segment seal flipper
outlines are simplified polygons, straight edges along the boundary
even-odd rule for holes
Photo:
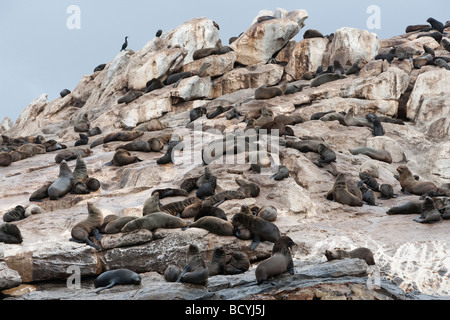
[[[182,282],[181,281],[181,280],[184,275],[185,274],[190,271],[190,267],[188,264],[182,271],[182,272],[176,281],[176,283]]]
[[[257,245],[258,246],[260,242],[260,237],[258,235],[254,235],[253,241],[252,242],[250,248],[252,250],[256,249]]]
[[[92,232],[93,235],[97,240],[101,241],[103,236],[99,231],[97,228],[94,228]]]
[[[108,289],[114,286],[116,283],[115,281],[112,281],[110,284],[105,287],[103,287],[95,291],[95,293],[99,293],[99,292],[104,290],[107,289]]]
[[[108,162],[102,165],[105,166],[109,166],[113,165],[113,161],[109,161],[111,162]]]

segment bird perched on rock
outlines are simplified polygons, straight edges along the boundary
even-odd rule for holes
[[[128,45],[128,40],[127,42],[128,36],[126,36],[125,39],[125,41],[123,45],[122,46],[121,52],[122,51],[126,49]]]

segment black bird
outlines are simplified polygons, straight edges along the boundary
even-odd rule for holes
[[[128,36],[126,36],[125,39],[125,41],[123,45],[122,46],[121,52],[122,51],[126,49],[128,45],[128,40],[127,42]]]

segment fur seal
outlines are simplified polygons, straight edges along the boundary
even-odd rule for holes
[[[55,157],[55,162],[57,163],[61,163],[64,159],[67,163],[67,161],[78,159],[76,158],[80,155],[84,158],[89,156],[92,154],[92,150],[89,149],[91,148],[74,148],[72,149],[66,149],[59,152]]]
[[[88,132],[90,128],[90,124],[87,113],[84,113],[74,126],[75,133],[76,132],[80,133],[79,132],[83,133],[84,132]]]
[[[226,221],[228,220],[226,215],[224,211],[221,209],[217,207],[213,206],[201,206],[198,211],[195,215],[194,218],[194,223],[198,220],[203,217],[209,216],[213,216],[222,219]]]
[[[233,275],[243,273],[249,270],[250,266],[250,262],[248,257],[246,253],[238,251],[235,251],[229,256],[226,262],[223,273],[226,275]]]
[[[183,211],[180,216],[182,218],[190,218],[195,217],[195,216],[202,208],[202,202],[197,202],[195,203],[190,205],[186,207]]]
[[[183,228],[187,226],[187,222],[180,218],[174,216],[165,212],[156,212],[133,220],[127,223],[121,230],[121,232],[129,232],[140,229],[146,229],[150,231],[159,228],[171,229],[176,228]]]
[[[234,108],[227,112],[226,117],[227,120],[238,119],[239,119],[240,116],[242,116],[241,112],[236,108],[234,106]]]
[[[204,174],[197,180],[196,185],[198,188],[196,195],[199,199],[203,199],[210,196],[214,195],[217,184],[217,178],[211,173],[209,168],[207,166],[204,171]]]
[[[205,48],[194,51],[193,55],[193,59],[194,61],[197,60],[207,57],[211,55],[214,55],[219,53],[222,46],[221,41],[220,39],[219,39],[214,47],[210,48]]]
[[[186,179],[181,183],[180,188],[181,189],[182,189],[189,193],[193,190],[197,188],[197,182],[199,178],[195,177]]]
[[[116,148],[116,152],[117,151],[120,149],[130,151],[149,152],[153,151],[152,150],[150,145],[149,142],[145,141],[132,141],[132,142],[122,145]]]
[[[187,264],[178,278],[176,282],[191,283],[200,285],[204,285],[207,283],[209,275],[208,269],[205,262],[202,257],[197,246],[193,244],[190,244],[187,249],[186,254],[187,260]]]
[[[164,156],[158,159],[157,159],[156,163],[159,165],[165,165],[171,163],[173,163],[172,154],[173,153],[175,148],[179,149],[177,150],[182,150],[178,148],[181,146],[182,148],[183,144],[183,143],[179,141],[173,141],[175,142],[170,142],[168,145],[168,147]]]
[[[356,59],[358,60],[345,72],[345,75],[350,75],[354,74],[359,77],[359,73],[361,70],[367,63],[368,62],[361,58],[360,59]]]
[[[431,26],[434,29],[440,32],[440,33],[444,33],[444,24],[441,22],[431,17],[427,19],[427,21]]]
[[[279,181],[289,177],[290,174],[288,168],[283,165],[279,165],[278,168],[277,173],[270,177],[277,181]]]
[[[118,149],[115,153],[111,162],[109,163],[115,166],[125,166],[130,164],[137,163],[143,161],[136,156],[131,155],[131,154],[128,150],[122,149]]]
[[[213,119],[222,114],[232,109],[233,107],[234,106],[229,106],[225,107],[221,106],[218,106],[215,111],[211,112],[206,114],[206,118],[209,119]]]
[[[13,161],[12,160],[12,155],[6,152],[0,152],[0,166],[6,167],[10,165]]]
[[[253,121],[253,125],[255,126],[259,126],[260,127],[266,124],[274,121],[274,115],[272,110],[266,106],[263,106],[260,111],[260,115],[259,118],[258,118]]]
[[[209,63],[203,63],[199,70],[189,71],[178,73],[173,74],[168,77],[165,84],[169,85],[174,84],[174,87],[177,87],[180,81],[186,78],[192,77],[193,76],[204,77],[207,75],[206,70],[212,65]]]
[[[379,184],[373,176],[364,172],[360,172],[359,174],[359,178],[372,190],[375,191],[379,191]]]
[[[186,197],[188,196],[188,192],[186,190],[173,188],[167,188],[163,189],[157,189],[151,192],[152,197],[155,193],[158,193],[159,199],[162,199],[168,197],[175,197],[179,196]]]
[[[433,223],[440,222],[442,221],[442,217],[440,213],[435,207],[435,205],[433,199],[429,197],[426,197],[421,206],[421,213],[419,217],[412,220],[416,221],[414,222],[425,223]]]
[[[317,164],[321,168],[323,163],[328,164],[332,162],[336,162],[336,154],[332,149],[325,145],[325,144],[322,143],[318,145],[318,152],[320,156],[320,157]]]
[[[345,76],[333,73],[325,73],[318,76],[314,79],[311,82],[310,87],[317,87],[323,84],[341,79],[343,79]]]
[[[71,93],[72,92],[68,89],[63,89],[60,93],[61,98],[63,98]]]
[[[345,122],[347,126],[351,126],[366,127],[373,128],[373,126],[367,119],[360,117],[355,117],[354,113],[354,109],[352,106],[348,111],[344,117]]]
[[[341,125],[346,126],[348,126],[347,125],[345,121],[345,115],[341,113],[333,112],[325,115],[318,120],[323,121],[338,121]]]
[[[97,240],[101,240],[101,235],[99,231],[103,223],[103,215],[99,209],[94,206],[92,202],[87,202],[88,214],[88,218],[78,223],[72,228],[70,241],[81,243],[86,243],[98,250],[101,250],[101,248],[92,242],[89,238],[91,236],[95,236]]]
[[[353,206],[363,206],[363,201],[359,198],[349,192],[346,179],[344,173],[339,173],[334,184],[333,188],[327,193],[326,198],[330,200],[333,200],[339,203],[348,205]]]
[[[284,84],[277,86],[268,87],[266,86],[259,87],[255,92],[255,99],[258,100],[269,99],[273,98],[277,96],[282,96],[286,92],[288,85],[289,84],[285,83]]]
[[[89,177],[88,174],[87,167],[85,162],[81,156],[78,156],[77,159],[76,166],[72,174],[73,178],[73,186],[71,190],[72,195],[73,194],[88,194],[91,192],[90,191],[85,184],[86,179]]]
[[[395,54],[396,52],[396,47],[392,47],[388,53],[380,53],[375,56],[374,60],[385,60],[389,62],[389,64],[391,64],[393,60],[396,56]]]
[[[192,122],[196,120],[206,114],[207,114],[207,109],[204,107],[197,107],[190,111],[190,122]]]
[[[106,64],[102,64],[98,65],[96,68],[95,66],[94,73],[99,71],[103,71],[106,66]]]
[[[303,36],[303,39],[318,38],[322,38],[324,37],[322,33],[320,31],[313,29],[310,29],[306,30]]]
[[[223,191],[211,196],[210,196],[204,200],[203,199],[202,205],[203,207],[210,206],[217,206],[221,204],[225,201],[227,200],[240,199],[245,199],[246,197],[246,193],[245,195],[242,191],[236,190],[226,190],[228,191]]]
[[[191,197],[184,199],[186,200],[172,202],[160,207],[160,211],[163,212],[170,214],[174,216],[180,216],[184,209],[188,206],[201,201],[201,200],[196,197]]]
[[[437,32],[428,32],[422,33],[417,36],[417,39],[423,37],[430,37],[435,39],[436,41],[436,42],[440,43],[443,38],[443,34],[441,32],[435,31]]]
[[[94,283],[94,287],[99,289],[94,292],[97,293],[103,290],[108,289],[116,285],[129,285],[127,284],[139,285],[141,282],[141,277],[136,273],[130,270],[126,269],[115,269],[117,270],[112,270],[104,272],[95,279]]]
[[[137,219],[137,217],[131,216],[126,216],[122,217],[119,217],[107,223],[105,227],[104,228],[104,232],[102,233],[109,234],[115,234],[120,233],[122,229],[127,223],[136,219]]]
[[[362,147],[358,148],[348,149],[351,154],[355,155],[362,154],[367,156],[373,159],[381,161],[388,163],[392,163],[392,157],[390,153],[388,151],[384,150],[369,148],[365,147]]]
[[[374,206],[378,205],[375,202],[375,197],[374,192],[370,189],[366,188],[363,183],[363,181],[360,181],[358,184],[358,188],[360,189],[362,196],[362,200],[368,204]]]
[[[276,276],[285,272],[289,272],[289,273],[294,275],[295,271],[290,249],[297,246],[291,238],[287,236],[281,236],[275,243],[272,250],[272,256],[257,265],[255,272],[256,279],[258,284],[260,284],[266,281],[271,277]]]
[[[36,201],[41,202],[41,201],[49,196],[48,193],[48,189],[53,182],[47,182],[40,188],[34,192],[30,195],[29,200],[30,202],[34,202]]]
[[[143,94],[142,92],[135,90],[130,90],[127,94],[119,99],[118,99],[117,103],[120,104],[124,103],[127,104],[131,103],[132,102],[142,96]]]
[[[240,212],[234,215],[232,219],[233,223],[240,223],[249,230],[253,237],[253,240],[250,249],[253,250],[257,247],[260,241],[267,241],[275,243],[280,237],[280,232],[277,226],[271,222],[263,220],[262,218]],[[235,236],[238,236],[237,232]]]
[[[391,208],[386,212],[388,215],[409,214],[420,214],[423,201],[415,200],[414,201],[410,201],[403,204]]]
[[[79,135],[80,139],[77,140],[74,145],[75,146],[87,145],[89,141],[89,137],[85,134],[81,133]]]
[[[60,198],[69,193],[72,188],[73,184],[73,177],[72,172],[65,160],[63,160],[60,165],[59,177],[56,181],[52,183],[48,189],[48,193],[50,200],[56,200]]]
[[[441,58],[436,58],[434,61],[436,65],[447,70],[450,70],[450,66],[446,61]]]
[[[410,25],[405,29],[405,33],[415,32],[418,31],[422,31],[424,29],[429,29],[430,27],[430,25]]]
[[[301,152],[304,153],[310,152],[319,153],[318,148],[320,144],[323,144],[323,141],[309,140],[301,140],[299,141],[286,141],[286,147],[296,149]]]
[[[19,221],[25,219],[25,209],[23,206],[19,205],[12,210],[7,212],[3,215],[3,220],[4,222],[8,222]]]
[[[430,191],[437,191],[438,189],[436,185],[432,182],[418,181],[416,180],[411,172],[406,165],[401,165],[396,169],[399,173],[399,181],[403,191],[408,194],[422,195]]]
[[[131,141],[141,136],[145,133],[141,131],[120,131],[118,132],[110,133],[103,138],[103,143],[106,143],[114,141]]]
[[[0,225],[0,242],[2,242],[8,244],[19,244],[23,242],[23,239],[20,230],[17,225],[10,223],[5,223]]]
[[[256,183],[248,181],[244,179],[240,179],[236,178],[235,181],[239,186],[240,187],[236,190],[243,192],[246,196],[248,198],[254,197],[258,197],[260,193],[260,188]]]
[[[350,258],[350,259],[357,258],[364,260],[368,265],[375,265],[375,261],[373,256],[373,252],[369,249],[367,248],[361,247],[350,251],[340,250],[327,250],[325,251],[325,255],[328,261],[333,261],[331,260]]]
[[[205,216],[200,218],[196,221],[183,228],[182,230],[186,230],[188,228],[199,228],[204,229],[212,233],[222,236],[233,236],[235,232],[234,227],[231,223],[215,216]]]
[[[398,197],[395,195],[392,187],[390,184],[381,184],[379,189],[381,196],[378,198],[381,199],[385,199],[385,200]]]
[[[209,277],[221,274],[223,274],[224,269],[226,262],[226,254],[224,249],[223,246],[216,246],[213,250],[212,256],[210,261],[206,263],[206,265],[208,269]]]
[[[91,129],[87,132],[88,137],[89,136],[90,137],[98,135],[102,133],[100,128],[99,127],[95,127]]]
[[[168,282],[176,282],[182,272],[181,268],[180,268],[176,265],[169,265],[166,269],[164,273],[164,279]]]
[[[384,134],[384,130],[380,120],[377,115],[376,115],[373,113],[369,113],[366,117],[366,118],[373,126],[373,135],[376,136],[383,136]]]
[[[86,179],[84,183],[88,189],[89,190],[92,192],[95,192],[100,189],[101,185],[101,184],[99,180],[95,178],[90,177]]]
[[[273,206],[264,206],[258,210],[257,215],[259,217],[267,221],[272,222],[276,221],[277,217],[277,208],[276,208]]]
[[[105,234],[105,229],[108,223],[109,223],[119,218],[119,216],[114,214],[110,214],[103,218],[102,224],[100,228],[99,227],[99,232],[103,234],[104,232]]]
[[[153,91],[164,87],[164,86],[163,82],[159,79],[157,78],[153,78],[153,79],[147,82],[146,84],[146,88],[145,93],[149,93]]]
[[[450,52],[450,40],[446,38],[443,38],[441,42],[442,45],[446,51]]]

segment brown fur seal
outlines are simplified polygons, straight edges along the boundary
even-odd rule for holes
[[[206,264],[201,255],[197,246],[192,244],[190,244],[187,249],[186,255],[187,259],[187,264],[180,275],[176,282],[191,283],[200,285],[204,285],[207,283],[209,275],[208,270]]]
[[[333,73],[325,73],[318,76],[314,79],[311,82],[310,87],[316,87],[329,82],[335,81],[341,79],[343,79],[345,76]]]
[[[272,250],[272,256],[257,265],[255,272],[256,279],[259,285],[260,284],[266,281],[271,277],[276,276],[285,272],[288,272],[293,275],[295,271],[290,249],[296,246],[295,242],[289,237],[285,236],[281,236],[275,243]]]
[[[385,150],[375,149],[364,147],[359,147],[361,148],[348,149],[351,154],[355,155],[362,154],[367,156],[373,159],[381,161],[388,163],[392,163],[392,158],[391,154],[387,151]]]
[[[442,218],[440,213],[435,207],[435,205],[433,199],[429,197],[426,197],[421,206],[421,213],[419,217],[412,220],[416,221],[414,222],[425,223],[432,223],[441,222]]]
[[[34,156],[38,154],[44,154],[46,153],[46,149],[43,145],[39,144],[25,144],[25,145],[18,147],[16,151],[20,152],[22,155],[22,159],[26,159]]]
[[[192,122],[196,120],[206,114],[207,114],[207,109],[204,107],[197,107],[190,111],[190,122]]]
[[[25,209],[23,206],[19,205],[12,210],[7,212],[3,215],[3,220],[4,222],[8,222],[19,221],[25,219]]]
[[[213,175],[208,167],[206,167],[203,175],[198,179],[196,184],[198,188],[196,195],[199,199],[204,199],[215,194],[215,190],[217,185],[217,177]]]
[[[318,147],[318,152],[320,156],[320,157],[317,164],[321,168],[323,163],[328,164],[332,162],[336,162],[336,153],[330,148],[324,144],[319,144]]]
[[[117,166],[125,166],[130,164],[137,163],[143,161],[136,156],[130,155],[132,154],[128,151],[123,149],[118,149],[112,159],[111,164]]]
[[[331,112],[323,116],[318,120],[323,121],[338,121],[341,125],[346,126],[345,117],[344,119],[345,115],[344,114],[335,112]]]
[[[81,118],[77,122],[74,126],[74,131],[79,133],[80,132],[88,132],[90,128],[90,124],[87,113],[84,113]]]
[[[8,244],[19,244],[23,242],[23,239],[19,228],[15,224],[9,223],[5,223],[0,225],[0,242],[2,242]]]
[[[101,248],[92,242],[89,238],[91,236],[95,236],[97,240],[101,240],[101,235],[99,231],[103,223],[103,215],[99,209],[94,206],[91,202],[87,202],[88,212],[88,218],[78,223],[72,228],[71,233],[72,238],[69,240],[81,243],[86,243],[98,250],[101,250]]]
[[[139,91],[135,90],[131,90],[124,96],[117,101],[118,104],[122,104],[123,103],[128,104],[139,98],[139,97],[143,95],[143,93]]]
[[[370,205],[375,206],[377,205],[375,201],[375,196],[374,192],[370,189],[369,189],[364,186],[362,181],[361,180],[358,184],[358,186],[361,192],[361,196],[363,201]]]
[[[376,114],[372,113],[369,113],[366,117],[366,118],[370,124],[371,123],[373,127],[373,135],[376,136],[384,136],[384,131],[383,127],[379,118]]]
[[[78,146],[87,145],[89,142],[89,138],[86,134],[80,133],[79,135],[80,139],[79,139],[75,142],[74,146]]]
[[[103,290],[108,289],[116,285],[130,285],[128,284],[139,285],[141,282],[141,277],[136,273],[130,270],[126,269],[117,269],[113,270],[107,271],[99,275],[94,281],[94,287],[99,289],[94,292],[97,293]]]
[[[358,248],[351,251],[339,250],[331,250],[333,251],[327,250],[325,251],[325,255],[328,261],[333,261],[331,260],[350,258],[350,259],[357,258],[364,260],[368,265],[375,265],[373,254],[371,250],[367,248],[361,247],[362,248]]]
[[[85,182],[88,177],[88,173],[86,164],[82,157],[78,155],[77,159],[76,166],[72,174],[73,178],[73,186],[71,192],[73,194],[89,194],[90,190],[86,187]]]
[[[43,186],[34,192],[33,192],[29,198],[29,201],[32,202],[36,201],[41,202],[41,201],[49,196],[48,193],[48,189],[53,182],[46,182]]]
[[[73,184],[73,177],[72,172],[65,160],[63,160],[60,165],[59,177],[56,181],[52,183],[48,189],[48,192],[50,200],[56,200],[60,198],[69,193],[72,188]]]
[[[176,282],[182,272],[181,268],[176,265],[169,265],[166,269],[164,273],[164,279],[168,282]]]
[[[248,198],[255,197],[259,196],[260,192],[260,187],[255,183],[248,181],[244,179],[240,179],[236,178],[235,180],[239,187],[237,190],[243,192],[246,196]]]
[[[143,216],[145,216],[155,212],[161,212],[160,208],[159,195],[158,193],[152,193],[151,197],[150,197],[144,202],[143,211]]]
[[[363,206],[363,201],[351,193],[349,192],[346,179],[344,173],[339,173],[337,177],[334,185],[332,189],[327,193],[326,198],[330,200],[331,199],[339,203],[348,205],[353,206]]]
[[[407,214],[420,214],[421,212],[421,208],[423,201],[416,200],[414,201],[410,201],[400,205],[391,208],[386,212],[388,215]]]
[[[86,179],[84,184],[85,184],[89,191],[94,192],[100,189],[101,185],[100,181],[99,180],[95,178],[90,177]]]
[[[9,153],[5,152],[0,152],[0,166],[6,167],[10,165],[13,161],[12,162],[12,157]]]
[[[91,129],[87,132],[88,137],[89,136],[90,137],[98,135],[102,133],[101,129],[99,127],[95,127]]]
[[[226,262],[226,254],[224,249],[223,246],[216,246],[213,250],[212,256],[210,261],[206,263],[206,265],[208,269],[209,277],[221,274],[223,274],[224,269]]]
[[[109,223],[119,218],[119,216],[114,214],[110,214],[103,218],[102,224],[100,228],[99,227],[99,232],[101,233],[105,233],[105,229],[108,223]]]
[[[379,191],[379,184],[374,177],[364,172],[360,172],[359,175],[360,178],[362,182],[366,184],[370,189],[375,191]]]
[[[228,258],[226,264],[224,268],[224,274],[227,275],[233,275],[243,273],[249,270],[250,266],[250,262],[248,257],[246,253],[238,251],[234,251]]]
[[[193,190],[197,188],[197,182],[199,178],[195,177],[193,178],[189,178],[184,180],[180,186],[180,189],[182,189],[189,193]]]
[[[120,233],[122,229],[127,223],[136,219],[137,219],[137,217],[131,216],[123,216],[125,217],[120,217],[109,222],[109,224],[108,222],[104,228],[104,232],[102,233],[109,234],[115,234]]]
[[[278,168],[277,173],[270,177],[277,181],[280,181],[284,179],[289,177],[290,173],[288,168],[282,165],[279,165]]]
[[[379,190],[380,188],[380,195],[379,199],[383,199],[388,200],[386,199],[396,198],[397,196],[398,195],[394,194],[393,187],[389,184],[381,184]]]
[[[153,191],[152,192],[151,196],[152,195],[157,192],[159,196],[159,199],[162,199],[168,197],[175,197],[179,196],[186,197],[188,196],[188,192],[186,190],[173,188],[166,188],[164,189],[157,189]]]
[[[260,111],[260,117],[253,121],[253,125],[255,126],[259,126],[259,127],[267,123],[273,122],[274,120],[274,115],[272,110],[265,106],[263,106]]]
[[[219,53],[222,46],[221,41],[220,39],[219,39],[214,47],[210,48],[205,48],[194,51],[193,55],[193,59],[194,61],[197,60],[207,57],[211,55],[214,55]]]
[[[66,149],[62,151],[59,152],[55,157],[55,161],[56,163],[60,163],[64,160],[66,161],[75,160],[79,155],[85,158],[91,155],[93,151],[89,148],[73,148],[71,149]]]
[[[269,87],[263,86],[256,89],[255,94],[255,99],[258,100],[269,99],[273,98],[277,96],[282,96],[286,92],[288,84],[284,82],[284,84],[277,86]]]
[[[430,25],[410,25],[406,27],[405,32],[406,33],[414,32],[418,31],[422,31],[424,29],[429,29],[430,27]]]
[[[103,138],[103,143],[106,143],[114,141],[131,141],[141,136],[145,133],[141,131],[119,131],[121,132],[117,132],[109,134]]]
[[[153,91],[164,87],[164,83],[161,80],[157,78],[154,78],[152,79],[146,83],[146,88],[145,93],[149,93]]]
[[[195,215],[194,218],[194,222],[205,216],[213,216],[224,220],[227,221],[227,217],[224,211],[221,209],[217,207],[213,206],[203,206],[202,204],[202,206]]]
[[[205,216],[190,224],[182,230],[189,228],[199,228],[204,229],[212,233],[222,236],[234,236],[234,229],[233,225],[229,222],[215,216]]]
[[[149,142],[145,141],[134,141],[120,146],[116,148],[116,151],[120,149],[130,151],[149,152],[153,151],[152,150],[150,145]]]
[[[303,36],[303,39],[318,38],[324,38],[323,34],[319,31],[314,29],[309,29],[307,30],[306,30]]]
[[[267,241],[275,243],[280,237],[280,232],[277,226],[271,222],[267,221],[255,216],[239,212],[233,216],[232,221],[238,223],[240,223],[250,231],[253,237],[253,241],[250,247],[251,251],[255,249],[261,241]]]
[[[182,218],[193,218],[202,208],[202,202],[197,202],[195,203],[190,205],[186,207],[183,211],[180,216]]]
[[[188,206],[201,201],[201,200],[196,197],[189,197],[184,200],[180,201],[172,202],[160,207],[160,212],[165,212],[174,216],[180,216],[184,209]]]
[[[236,190],[230,190],[226,191],[223,191],[207,198],[204,200],[202,206],[217,206],[227,200],[238,199],[245,199],[246,197],[246,193],[245,195],[242,191]]]
[[[174,216],[170,214],[163,212],[156,212],[140,218],[138,218],[133,220],[128,223],[122,228],[121,232],[129,232],[140,229],[146,229],[152,231],[158,228],[170,229],[177,228],[183,228],[187,226],[187,222],[180,218]]]
[[[437,191],[437,187],[434,183],[430,182],[420,181],[416,181],[413,175],[406,165],[401,165],[396,169],[399,173],[399,179],[403,192],[409,194],[422,195],[428,192],[433,191]]]
[[[181,150],[184,145],[182,142],[178,141],[174,141],[169,143],[168,147],[164,156],[158,159],[157,159],[156,163],[159,165],[165,165],[171,163],[173,163],[173,154],[174,150]]]
[[[366,127],[373,128],[373,124],[372,124],[365,118],[360,117],[356,117],[354,114],[354,109],[352,106],[348,111],[344,117],[345,122],[347,126],[351,126]]]
[[[212,65],[209,63],[203,63],[199,70],[189,71],[173,74],[168,77],[165,84],[169,85],[174,84],[175,89],[176,88],[180,82],[182,80],[193,76],[204,77],[207,75],[206,70]]]
[[[301,152],[304,153],[310,152],[319,153],[318,149],[320,145],[324,143],[322,141],[310,140],[306,140],[304,141],[286,141],[286,147],[296,149]]]

